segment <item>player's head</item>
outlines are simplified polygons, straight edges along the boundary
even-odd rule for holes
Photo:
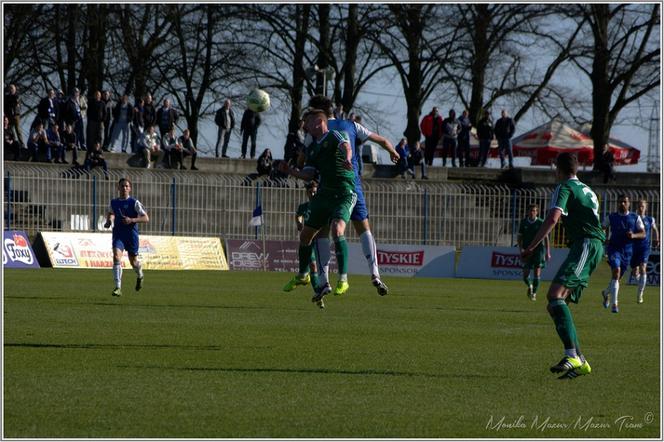
[[[316,180],[312,180],[308,182],[305,185],[309,199],[312,199],[315,194],[316,194],[318,186],[318,184]]]
[[[333,114],[333,104],[331,99],[323,95],[316,95],[311,97],[309,101],[309,106],[310,108],[323,110],[326,114],[326,116],[331,117]]]
[[[313,137],[317,139],[327,132],[327,115],[325,111],[320,109],[309,109],[302,118],[305,120],[305,127],[308,133]]]
[[[537,204],[530,204],[528,207],[528,214],[529,218],[533,219],[537,217],[539,212],[539,208]]]
[[[562,152],[564,153],[559,154],[556,160],[556,164],[557,172],[560,178],[567,178],[576,175],[578,168],[578,160],[575,154],[567,152]]]
[[[126,197],[130,194],[132,186],[131,181],[127,178],[121,178],[118,183],[118,191],[120,195]]]
[[[637,212],[641,215],[645,215],[645,214],[647,210],[647,200],[643,198],[641,198],[637,200]]]
[[[618,211],[622,213],[626,213],[629,210],[630,206],[630,199],[627,195],[623,194],[622,194],[618,196]]]

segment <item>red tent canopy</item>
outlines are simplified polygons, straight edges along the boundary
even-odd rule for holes
[[[527,156],[531,158],[531,165],[549,165],[554,162],[557,155],[562,152],[575,152],[581,165],[592,165],[594,158],[593,141],[590,136],[574,129],[557,119],[553,119],[549,122],[517,137],[512,140],[514,156]],[[616,165],[636,164],[640,156],[639,150],[618,140],[610,138],[609,143]]]

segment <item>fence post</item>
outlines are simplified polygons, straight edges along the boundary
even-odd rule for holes
[[[7,208],[8,206],[7,213],[7,220],[8,230],[12,230],[12,201],[13,197],[12,190],[12,183],[11,174],[8,170],[7,175]]]
[[[516,191],[515,189],[511,189],[511,197],[512,195],[511,202],[512,207],[511,214],[512,219],[511,226],[511,240],[510,247],[514,245],[515,244],[514,237],[515,232],[516,216]]]
[[[92,219],[93,231],[97,231],[97,202],[96,204],[97,196],[96,188],[97,186],[97,177],[93,175],[92,188]]]
[[[176,180],[175,176],[172,177],[171,190],[171,194],[172,216],[172,236],[175,236],[176,232],[176,216],[177,212],[176,203]]]
[[[422,244],[425,245],[428,239],[428,223],[429,201],[429,197],[427,189],[425,187],[423,195],[423,233]]]
[[[600,221],[602,221],[606,218],[607,202],[607,193],[605,189],[602,194],[602,217]]]
[[[261,207],[261,222],[263,218],[262,213],[261,194],[260,189],[260,184],[258,181],[256,184],[256,207]],[[258,235],[259,227],[262,227],[256,224],[255,229],[255,239],[258,240]],[[253,210],[252,212],[252,217],[253,215]]]

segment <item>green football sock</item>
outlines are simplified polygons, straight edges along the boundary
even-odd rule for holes
[[[537,293],[538,288],[540,283],[540,278],[536,277],[534,277],[532,283],[533,289],[533,293]]]
[[[316,289],[317,288],[319,284],[319,280],[318,275],[316,272],[311,272],[310,276],[311,280],[311,284],[314,289]]]
[[[579,348],[578,340],[575,327],[570,310],[564,300],[559,299],[550,301],[549,304],[551,311],[551,315],[556,327],[556,329],[563,344],[565,350]]]
[[[531,284],[530,278],[530,275],[526,276],[523,276],[523,280],[527,287],[528,286]]]
[[[340,275],[348,273],[348,247],[344,236],[340,236],[335,238],[334,239],[335,249],[335,253],[337,260],[338,267],[338,271]]]
[[[300,244],[298,251],[299,261],[299,274],[302,275],[308,273],[311,258],[312,250],[313,246],[311,244],[307,245]]]

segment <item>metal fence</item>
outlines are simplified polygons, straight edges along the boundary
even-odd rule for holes
[[[264,234],[266,239],[285,240],[298,237],[293,215],[298,205],[307,199],[303,183],[292,180],[275,182],[261,179],[254,181],[238,176],[207,175],[173,171],[138,170],[111,171],[107,179],[102,173],[80,174],[58,168],[26,165],[9,165],[5,164],[3,209],[5,229],[25,230],[32,236],[41,230],[71,231],[99,229],[100,221],[105,215],[111,199],[117,196],[117,182],[122,177],[128,177],[133,183],[132,194],[144,204],[150,216],[150,223],[140,226],[143,233],[165,235],[216,236],[228,239],[242,239]],[[519,221],[524,217],[529,204],[538,204],[542,213],[548,206],[553,187],[513,188],[503,185],[465,185],[395,180],[368,180],[364,185],[372,230],[378,242],[460,246],[467,245],[512,245],[516,243]],[[650,213],[658,214],[660,210],[660,190],[633,190],[597,189],[602,219],[616,209],[618,196],[624,192],[634,200],[645,197],[648,201]],[[258,229],[249,225],[253,210],[259,202],[262,207],[264,224]],[[564,231],[558,226],[552,236],[552,244],[564,247]],[[357,240],[356,234],[350,226],[345,234],[349,240]]]

